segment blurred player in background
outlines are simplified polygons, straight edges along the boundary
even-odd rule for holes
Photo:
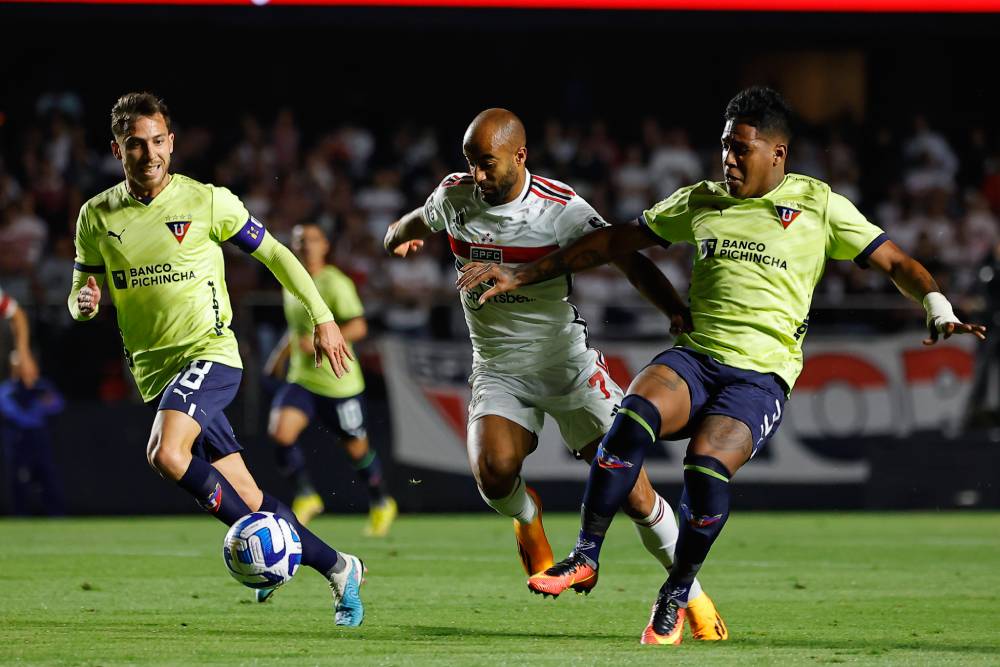
[[[25,515],[32,511],[33,497],[37,497],[39,511],[49,516],[62,515],[66,511],[61,479],[53,457],[51,437],[48,426],[48,418],[64,410],[64,400],[55,385],[44,377],[36,377],[30,385],[25,381],[19,352],[12,352],[10,356],[11,377],[0,385],[0,415],[2,422],[0,437],[3,447],[7,486],[12,495],[12,514]]]
[[[316,418],[339,438],[359,478],[365,485],[370,502],[369,521],[364,532],[372,536],[385,536],[398,512],[395,500],[387,494],[380,458],[370,446],[366,431],[365,383],[360,364],[355,360],[348,361],[350,373],[338,378],[314,363],[313,326],[309,313],[304,306],[288,289],[283,288],[283,300],[288,329],[266,364],[265,373],[283,377],[286,381],[274,398],[269,419],[269,434],[275,444],[276,461],[280,472],[294,484],[296,494],[291,508],[301,523],[305,524],[325,508],[307,472],[305,456],[296,442],[304,429]],[[323,230],[315,223],[294,226],[292,233],[292,248],[312,278],[323,300],[330,309],[348,344],[361,340],[367,335],[367,325],[354,282],[337,268],[327,263],[330,244]],[[282,374],[287,361],[287,375]]]
[[[297,521],[289,508],[273,497],[261,491],[245,465],[238,442],[223,411],[237,393],[243,369],[235,336],[230,327],[232,312],[225,280],[222,242],[231,242],[266,265],[286,289],[302,301],[314,326],[315,364],[327,357],[337,377],[348,371],[352,353],[308,274],[289,250],[275,240],[228,189],[203,184],[169,170],[174,139],[168,110],[161,100],[148,93],[129,93],[118,99],[111,112],[112,153],[122,164],[126,180],[83,204],[76,229],[76,258],[68,306],[74,318],[83,322],[96,316],[106,275],[129,365],[144,401],[160,399],[147,450],[147,460],[154,469],[192,495],[205,510],[228,526],[252,511],[269,511],[281,515],[297,529],[302,541],[302,563],[316,569],[330,582],[337,625],[356,626],[363,621],[363,608],[359,593],[365,567],[356,556],[335,551]]]
[[[469,407],[467,442],[469,461],[483,499],[499,513],[512,518],[521,562],[528,575],[540,574],[553,564],[552,552],[541,522],[541,500],[519,475],[524,460],[536,447],[546,413],[556,420],[566,445],[580,458],[591,461],[603,434],[611,427],[614,407],[623,395],[609,375],[601,353],[589,347],[586,324],[568,298],[572,282],[561,277],[494,299],[479,299],[477,292],[464,293],[462,302],[473,346],[472,396]],[[478,115],[468,127],[462,144],[470,172],[448,175],[423,206],[390,225],[385,238],[386,251],[402,257],[419,250],[424,239],[436,231],[446,231],[459,268],[471,259],[518,266],[607,227],[600,215],[567,185],[528,172],[525,128],[513,112],[489,108]],[[618,502],[634,521],[645,547],[670,571],[678,529],[671,507],[653,489],[643,468],[635,466],[638,481]],[[674,289],[650,260],[637,253],[623,253],[615,262],[636,288],[670,318],[672,332],[689,330],[689,312]],[[726,639],[726,629],[712,602],[695,581],[690,623],[698,639]],[[596,576],[570,577],[570,588],[587,593],[596,584]]]
[[[828,259],[853,260],[862,267],[874,266],[890,278],[903,294],[925,305],[929,344],[961,332],[985,339],[985,327],[961,323],[925,268],[903,252],[849,202],[816,178],[784,173],[790,138],[790,109],[778,93],[768,88],[750,88],[736,95],[727,105],[721,141],[725,182],[706,181],[682,188],[631,223],[605,228],[539,260],[513,268],[492,264],[466,264],[458,284],[462,290],[478,290],[479,302],[608,262],[658,243],[688,242],[698,249],[689,290],[694,329],[679,337],[677,346],[660,354],[633,381],[590,470],[578,543],[566,559],[528,581],[533,591],[551,594],[566,589],[577,577],[597,577],[600,548],[616,510],[638,482],[646,447],[659,438],[691,438],[683,464],[685,485],[680,504],[681,523],[674,567],[660,590],[641,641],[648,644],[679,644],[695,578],[729,515],[731,477],[777,432],[786,399],[802,367],[802,343],[807,330],[811,296]],[[484,291],[477,286],[491,279],[495,284]]]
[[[31,349],[30,327],[27,315],[14,298],[0,288],[0,316],[8,321],[13,340],[13,352],[16,356],[16,362],[11,369],[14,379],[20,380],[26,388],[31,388],[37,380],[40,372],[36,361]]]

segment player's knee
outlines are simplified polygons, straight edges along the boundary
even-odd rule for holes
[[[479,458],[477,474],[476,476],[481,490],[487,497],[498,498],[509,494],[520,472],[521,462],[515,456],[501,455],[489,455],[484,452]]]
[[[192,458],[190,452],[184,448],[171,444],[161,438],[152,438],[147,449],[147,460],[152,467],[165,477],[176,481],[182,477],[186,471]]]
[[[294,432],[280,417],[276,411],[271,413],[268,424],[268,435],[277,445],[289,446],[295,443],[298,434]]]

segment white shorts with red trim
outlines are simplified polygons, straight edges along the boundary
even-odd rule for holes
[[[603,436],[612,425],[614,409],[624,397],[622,390],[611,378],[601,353],[594,349],[586,349],[566,362],[524,375],[504,374],[476,368],[470,378],[472,397],[469,404],[469,424],[486,415],[498,415],[516,423],[537,436],[541,432],[546,414],[555,419],[566,446],[575,452]]]

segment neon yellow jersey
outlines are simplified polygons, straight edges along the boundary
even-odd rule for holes
[[[869,222],[847,199],[832,192],[826,183],[803,175],[788,174],[776,188],[761,198],[738,199],[730,196],[723,184],[707,181],[681,189],[643,213],[642,219],[653,233],[667,241],[692,243],[697,249],[689,294],[694,331],[679,337],[677,344],[701,353],[729,366],[779,375],[791,389],[802,368],[802,344],[808,325],[808,315],[814,289],[823,273],[827,259],[852,259],[866,267],[868,256],[887,238],[881,229]]]
[[[188,360],[204,359],[242,368],[236,338],[231,328],[232,312],[225,279],[223,254],[220,244],[239,233],[253,235],[255,243],[266,233],[262,225],[251,219],[243,204],[230,191],[174,174],[164,190],[146,204],[131,196],[123,182],[87,201],[79,213],[76,236],[76,270],[89,273],[106,273],[105,288],[117,310],[117,318],[127,358],[141,394],[147,402],[157,397]]]
[[[303,351],[297,341],[303,336],[312,335],[314,328],[313,321],[305,306],[286,288],[283,292],[284,313],[287,321],[290,346],[290,357],[287,381],[298,384],[312,392],[326,397],[343,398],[356,395],[364,391],[365,385],[359,361],[347,361],[347,368],[350,372],[338,379],[326,360],[320,368],[315,367],[314,354]],[[336,267],[327,266],[312,278],[320,295],[330,309],[336,322],[340,324],[363,315],[363,307],[353,281]]]

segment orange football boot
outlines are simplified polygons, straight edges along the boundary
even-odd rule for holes
[[[531,591],[538,594],[556,597],[569,587],[578,593],[587,594],[596,586],[598,579],[598,569],[592,565],[590,560],[573,551],[569,556],[544,571],[529,577],[527,584]]]
[[[680,607],[676,600],[664,592],[660,592],[652,608],[650,620],[641,637],[640,643],[648,645],[681,645],[686,609]]]
[[[727,626],[712,601],[706,593],[702,592],[697,598],[689,599],[686,616],[692,633],[693,639],[705,641],[716,641],[727,640],[729,636]]]
[[[533,501],[536,507],[536,515],[530,524],[523,524],[515,518],[513,523],[519,557],[525,571],[529,576],[551,567],[554,561],[552,550],[545,534],[542,522],[542,505],[536,490],[526,486],[526,491]]]

